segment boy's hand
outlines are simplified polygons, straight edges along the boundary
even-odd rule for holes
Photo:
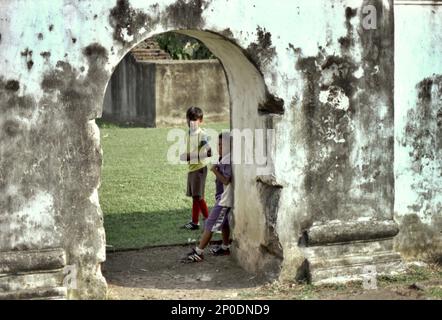
[[[216,172],[218,172],[218,166],[216,165],[212,165],[210,170],[215,173]]]

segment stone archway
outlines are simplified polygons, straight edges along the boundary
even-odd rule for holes
[[[229,34],[230,40],[218,34],[205,31],[201,12],[207,8],[195,1],[165,1],[160,5],[146,5],[142,8],[133,8],[128,0],[119,0],[113,4],[96,3],[89,18],[88,3],[84,2],[77,4],[68,3],[62,6],[40,6],[38,12],[49,11],[50,15],[40,17],[40,25],[48,25],[35,38],[31,37],[19,56],[4,57],[5,60],[23,59],[24,65],[11,70],[3,69],[7,78],[1,78],[1,99],[11,106],[6,119],[0,122],[7,132],[9,150],[2,149],[2,187],[7,189],[2,195],[2,206],[8,214],[1,222],[2,228],[0,250],[5,253],[1,256],[11,264],[12,271],[27,270],[25,278],[12,276],[7,279],[9,291],[14,291],[14,297],[32,294],[49,294],[34,291],[42,287],[60,287],[56,294],[73,298],[102,298],[106,292],[106,284],[99,267],[105,259],[105,239],[102,216],[98,196],[102,158],[98,128],[94,120],[100,117],[105,89],[113,69],[127,52],[141,40],[168,30],[176,30],[201,39],[222,62],[228,78],[234,116],[232,127],[253,129],[273,127],[273,114],[282,112],[282,102],[268,93],[262,75]],[[256,168],[248,166],[235,182],[237,191],[245,194],[236,201],[250,204],[250,208],[236,208],[245,212],[236,222],[236,237],[242,265],[253,270],[259,268],[261,239],[267,237],[266,228],[267,221],[264,204],[260,202],[259,184],[256,180]],[[30,11],[9,7],[11,15]],[[9,37],[2,33],[1,44],[12,43]],[[55,38],[63,40],[64,46],[54,45]],[[63,281],[69,276],[76,281],[71,285]],[[30,34],[35,31],[30,25],[26,32]],[[97,28],[102,33],[100,39],[96,36]],[[52,22],[50,17],[64,17]],[[214,30],[228,30],[221,26]],[[11,51],[2,51],[2,55]]]
[[[270,154],[268,175],[261,176],[253,165],[242,168],[241,179],[235,181],[237,194],[235,208],[237,215],[234,234],[241,265],[252,271],[278,267],[283,247],[283,269],[287,278],[294,279],[297,272],[317,270],[313,277],[319,279],[341,279],[362,273],[357,264],[362,260],[383,266],[381,271],[387,273],[395,268],[399,258],[391,249],[397,227],[393,220],[394,196],[394,101],[393,97],[394,35],[393,1],[374,0],[379,28],[363,30],[365,0],[321,0],[315,1],[291,0],[277,6],[272,2],[205,0],[117,0],[113,2],[91,1],[78,2],[10,1],[2,5],[0,24],[0,44],[9,50],[0,50],[0,106],[2,113],[0,143],[0,205],[4,214],[0,220],[0,261],[8,261],[8,272],[27,271],[24,277],[9,276],[8,291],[30,290],[40,286],[63,286],[59,269],[69,264],[77,270],[77,286],[68,291],[68,298],[93,298],[105,296],[106,286],[100,271],[100,263],[105,260],[104,232],[98,194],[102,158],[99,137],[95,119],[100,116],[106,84],[114,67],[135,44],[149,36],[169,30],[175,30],[200,39],[221,59],[227,74],[232,102],[233,128],[276,128],[276,153]],[[269,93],[285,99],[284,114],[280,117],[283,102]],[[240,47],[249,48],[250,60]],[[310,32],[294,32],[301,27]],[[338,270],[344,277],[328,270]]]
[[[262,74],[247,55],[246,51],[230,40],[215,32],[198,30],[166,30],[166,32],[174,32],[186,35],[199,40],[218,58],[223,68],[226,77],[230,100],[230,124],[235,133],[241,136],[246,131],[254,133],[258,129],[274,129],[273,118],[278,115],[283,113],[283,102],[270,95],[263,78]],[[235,252],[241,265],[249,270],[257,271],[270,262],[266,260],[260,265],[256,265],[257,258],[255,253],[251,255],[248,249],[248,241],[260,243],[264,239],[268,239],[269,245],[276,249],[278,257],[276,264],[271,260],[271,267],[276,275],[279,262],[282,257],[282,250],[278,242],[276,232],[272,231],[270,237],[267,229],[269,222],[269,216],[275,216],[272,210],[276,212],[280,186],[268,185],[264,178],[258,182],[257,178],[260,168],[264,167],[268,170],[272,170],[273,150],[265,143],[264,156],[268,156],[268,161],[264,164],[234,165],[235,203],[234,210],[239,213],[235,221],[236,228],[233,229]],[[128,52],[140,42],[155,35],[150,33],[146,38],[142,38],[122,53],[116,64],[112,65],[113,71]],[[272,199],[274,206],[266,206],[267,199]],[[107,77],[106,86],[110,82],[111,74]],[[268,189],[275,189],[275,194]],[[104,95],[99,99],[104,99]],[[263,252],[263,256],[268,254]],[[101,113],[101,109],[97,114]]]

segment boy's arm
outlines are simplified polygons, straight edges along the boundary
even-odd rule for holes
[[[210,147],[209,141],[209,137],[205,134],[204,134],[200,143],[200,150],[199,155],[201,160],[212,157],[212,151]]]
[[[211,168],[211,170],[222,184],[226,185],[230,184],[231,180],[231,176],[225,176],[218,171],[218,169],[217,165],[213,165]]]
[[[212,157],[212,151],[209,144],[204,144],[201,148],[201,149],[198,153],[197,151],[189,153],[185,153],[180,156],[180,159],[183,161],[188,161],[188,162],[192,160],[203,160]]]
[[[206,145],[203,145],[200,152],[199,153],[200,159],[203,160],[207,158],[213,157],[212,156],[212,149],[211,149],[209,144],[204,144]]]

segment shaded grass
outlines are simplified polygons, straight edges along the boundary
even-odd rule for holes
[[[321,299],[323,295],[332,295],[341,294],[360,289],[363,285],[357,281],[344,284],[330,284],[316,285],[304,283],[303,284],[294,282],[292,283],[289,282],[283,283],[275,281],[259,288],[259,290],[245,291],[241,292],[239,296],[242,299],[275,299],[302,300]]]
[[[183,244],[198,239],[201,232],[183,230],[178,228],[191,219],[191,199],[185,196],[186,189],[187,165],[174,165],[167,162],[167,149],[174,143],[166,141],[169,128],[123,128],[101,122],[100,127],[103,152],[103,162],[101,186],[99,192],[101,206],[104,213],[104,222],[106,233],[107,244],[117,249],[128,248],[138,248],[155,245]],[[214,175],[209,172],[206,184],[206,198],[209,208],[214,205]],[[229,127],[227,123],[204,124],[204,128],[209,128],[220,131]]]
[[[436,288],[431,288],[428,293],[431,298],[434,299],[442,300],[442,288],[438,287],[440,288],[434,287]]]
[[[410,285],[416,282],[428,280],[432,278],[436,275],[441,276],[440,271],[437,275],[437,271],[433,271],[431,268],[413,266],[409,266],[405,273],[397,275],[391,276],[378,276],[378,283],[382,286],[386,286],[392,284],[403,284]]]
[[[351,298],[371,291],[364,289],[362,281],[354,281],[346,283],[329,284],[315,285],[303,283],[289,282],[283,283],[276,281],[258,288],[250,290],[244,290],[238,294],[240,299],[286,299],[295,300]],[[429,299],[442,299],[442,271],[439,266],[429,266],[423,267],[413,266],[409,266],[404,273],[392,276],[378,276],[377,281],[379,291],[374,290],[385,299],[396,299],[400,296],[406,294],[409,298],[417,294],[422,298]]]
[[[141,248],[149,246],[190,243],[195,243],[199,238],[200,232],[196,231],[178,230],[188,216],[188,210],[177,210],[175,211],[141,212],[105,215],[105,222],[107,243],[116,249]]]

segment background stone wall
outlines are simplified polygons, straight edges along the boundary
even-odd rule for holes
[[[156,71],[155,64],[143,62],[137,62],[131,54],[127,54],[123,59],[114,72],[107,87],[104,100],[102,119],[121,124],[133,124],[142,125],[148,127],[156,127],[156,83],[155,79]]]
[[[185,115],[188,107],[193,106],[199,106],[204,112],[204,121],[228,121],[230,113],[230,102],[225,73],[220,63],[216,60],[178,61],[165,60],[156,63],[156,120],[157,124],[173,124],[186,123]]]
[[[142,125],[148,127],[154,127],[160,124],[166,125],[185,124],[186,120],[185,116],[187,108],[191,106],[197,106],[203,109],[205,121],[229,121],[230,103],[225,74],[220,63],[216,60],[180,61],[169,60],[153,61],[149,62],[145,61],[139,62],[130,54],[125,56],[114,72],[109,83],[106,91],[103,109],[103,119],[123,124],[128,123]]]

